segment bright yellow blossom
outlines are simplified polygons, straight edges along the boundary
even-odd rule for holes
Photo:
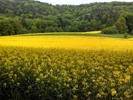
[[[111,90],[111,95],[113,96],[117,94],[117,92],[113,87]]]

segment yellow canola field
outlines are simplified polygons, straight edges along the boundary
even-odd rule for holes
[[[31,99],[38,100],[133,100],[133,51],[121,51],[99,50],[76,50],[54,49],[27,48],[15,47],[4,47],[0,46],[0,91],[0,97],[6,100],[33,100]]]
[[[4,37],[0,37],[0,45],[5,46],[15,46],[32,47],[49,48],[57,48],[74,49],[81,49],[96,50],[103,49],[120,50],[125,50],[130,49],[128,50],[133,50],[133,39],[115,38],[100,37],[80,36],[2,36]]]
[[[100,31],[92,31],[88,32],[83,32],[84,35],[84,33],[87,34],[98,34],[102,32]]]

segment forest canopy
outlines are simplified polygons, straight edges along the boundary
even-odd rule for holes
[[[98,3],[94,3],[78,5],[52,5],[47,3],[39,2],[41,1],[29,0],[0,0],[0,35],[10,35],[27,33],[48,32],[83,32],[87,31],[104,30],[101,32],[105,33],[112,34],[112,31],[115,34],[114,32],[123,34],[124,33],[133,33],[133,2],[114,2],[106,3],[108,2]]]

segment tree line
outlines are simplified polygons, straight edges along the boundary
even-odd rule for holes
[[[103,28],[103,33],[112,33],[111,31],[115,32],[116,33],[123,33],[122,30],[124,26],[124,33],[132,33],[133,29],[133,2],[117,2],[105,3],[107,2],[99,3],[94,3],[78,5],[52,5],[47,3],[39,2],[41,1],[29,0],[0,0],[0,35],[7,35],[20,34],[27,33],[48,32],[82,32],[89,31],[102,30]],[[125,26],[122,25],[124,24]]]
[[[120,12],[120,14],[117,20],[112,26],[104,28],[103,30],[102,28],[102,33],[105,34],[127,34],[128,33],[133,35],[133,13],[125,12],[121,11],[123,12]]]

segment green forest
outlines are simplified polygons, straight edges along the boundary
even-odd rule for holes
[[[98,2],[88,4],[76,5],[54,5],[33,0],[0,0],[0,35],[11,35],[28,33],[55,32],[82,32],[91,31],[102,30],[102,33],[107,34],[112,34],[119,33],[124,34],[126,33],[133,34],[133,2],[108,2],[110,3],[105,2],[101,3],[96,3]]]

